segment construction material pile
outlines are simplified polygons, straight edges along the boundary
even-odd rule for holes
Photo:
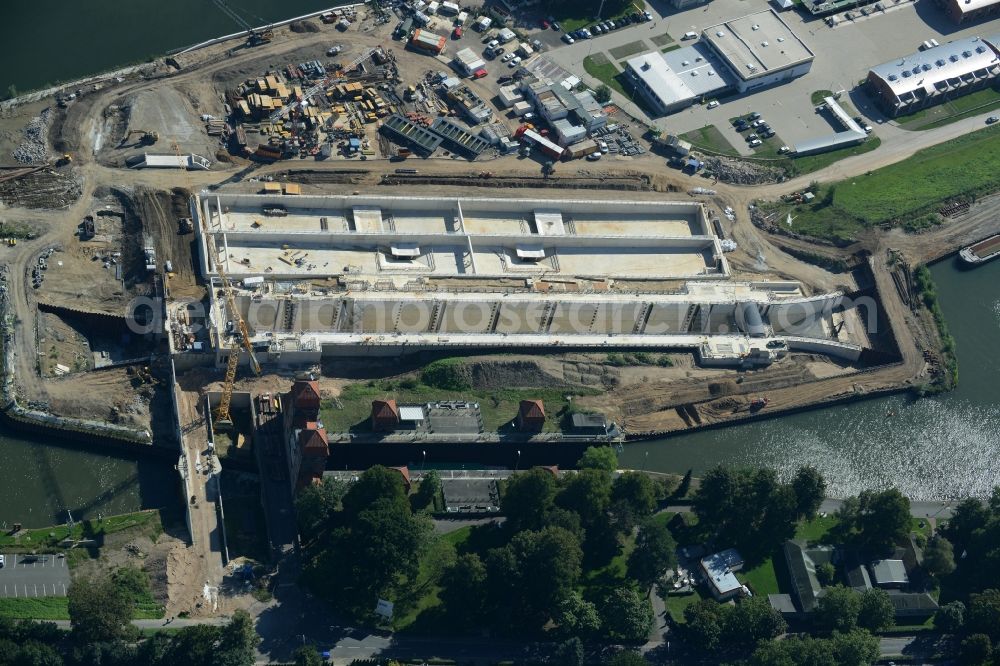
[[[721,182],[745,185],[761,184],[779,182],[785,175],[782,169],[768,166],[761,164],[739,159],[716,156],[705,156],[705,166],[707,170],[712,172]]]
[[[48,153],[46,145],[46,140],[48,128],[51,118],[51,113],[49,109],[44,109],[40,115],[31,119],[23,129],[24,141],[11,152],[17,162],[24,164],[37,164],[46,162],[48,158]]]

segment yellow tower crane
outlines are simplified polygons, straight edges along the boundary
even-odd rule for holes
[[[216,259],[216,266],[223,290],[230,319],[234,324],[234,335],[229,345],[229,354],[221,398],[215,414],[214,422],[219,428],[231,426],[230,408],[235,379],[238,366],[241,348],[246,350],[252,370],[258,377],[261,373],[261,367],[253,351],[248,328],[236,305],[231,284],[222,263]],[[207,230],[203,220],[203,231]],[[221,345],[224,342],[220,339],[217,344]],[[206,233],[206,244],[208,238]]]

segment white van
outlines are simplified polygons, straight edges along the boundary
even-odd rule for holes
[[[689,32],[684,33],[682,40],[690,40],[697,39],[697,33],[689,31]]]

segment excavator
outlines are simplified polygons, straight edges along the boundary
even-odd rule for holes
[[[159,140],[159,136],[157,132],[138,129],[133,129],[128,131],[126,135],[123,138],[120,145],[126,145],[133,134],[140,134],[139,141],[139,145],[150,145],[154,144]]]

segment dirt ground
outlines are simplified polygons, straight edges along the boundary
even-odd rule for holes
[[[50,408],[55,413],[71,417],[103,420],[146,430],[150,429],[153,409],[169,410],[168,396],[156,390],[156,386],[129,374],[125,368],[115,368],[48,379],[44,384]]]

